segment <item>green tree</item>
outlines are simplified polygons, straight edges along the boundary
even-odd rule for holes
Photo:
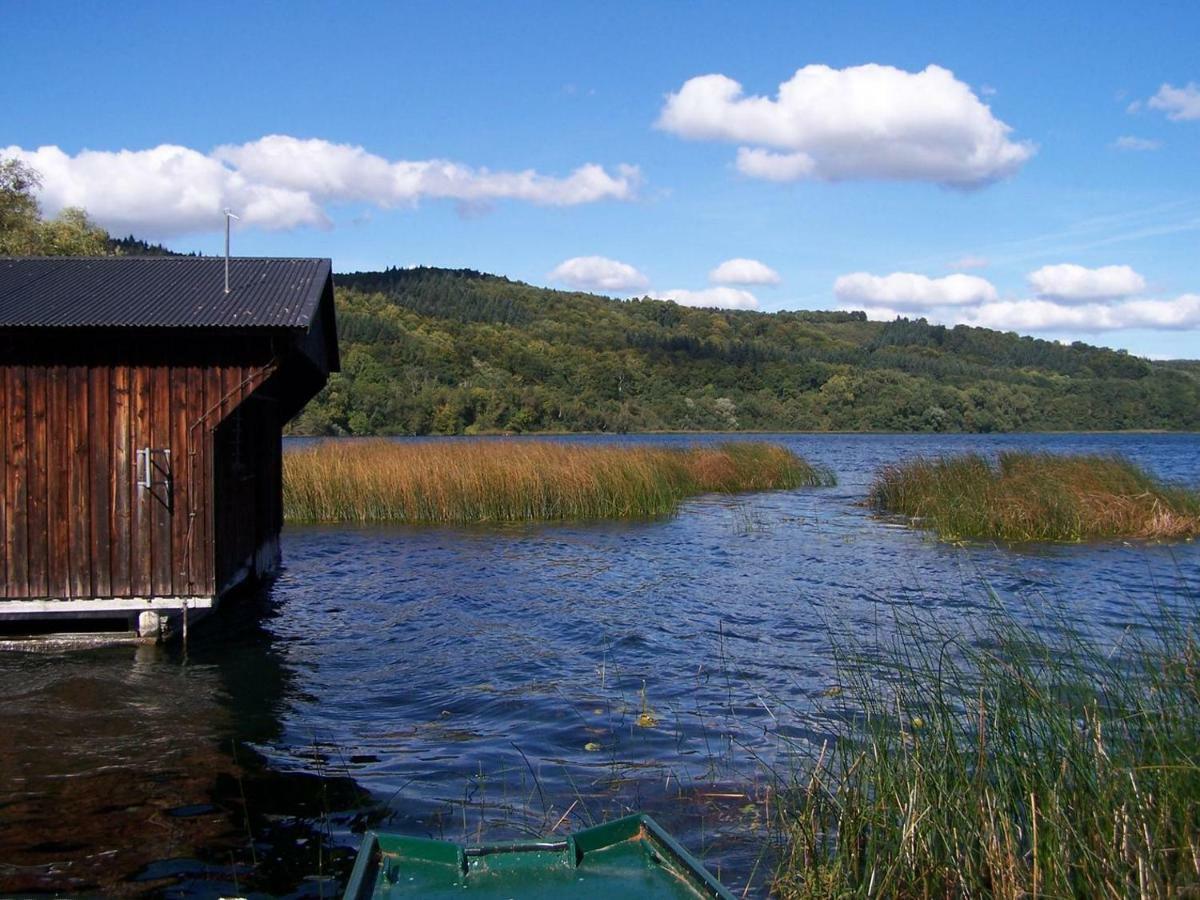
[[[35,252],[40,221],[40,211],[35,194],[41,182],[40,175],[32,168],[17,158],[0,160],[0,255],[27,255]]]
[[[72,207],[65,208],[53,219],[43,220],[35,194],[41,183],[40,173],[22,161],[15,159],[0,160],[0,255],[103,255],[109,251],[109,234],[91,221],[84,210]]]
[[[88,256],[103,255],[108,252],[109,234],[89,219],[85,210],[73,207],[64,208],[55,219],[41,222],[39,228],[38,255],[65,255]]]

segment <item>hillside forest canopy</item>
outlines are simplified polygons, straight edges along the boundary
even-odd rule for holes
[[[790,311],[771,313],[692,308],[649,298],[626,300],[541,288],[472,270],[392,269],[336,275],[336,303],[343,369],[289,427],[291,433],[313,435],[401,435],[548,432],[756,431],[858,431],[1195,430],[1200,428],[1200,361],[1152,361],[1077,342],[1069,345],[964,325],[949,328],[919,320],[868,321],[862,312]],[[0,160],[0,255],[175,254],[171,249],[133,237],[114,238],[75,208],[45,219],[35,198],[40,175],[18,160]]]
[[[868,321],[862,312],[763,312],[698,309],[649,298],[626,300],[546,289],[470,270],[397,269],[335,276],[343,369],[291,426],[297,434],[409,435],[505,432],[770,431],[960,431],[1194,429],[1200,426],[1200,363],[1160,363],[1081,343],[1067,345],[982,328],[933,326],[924,320]]]

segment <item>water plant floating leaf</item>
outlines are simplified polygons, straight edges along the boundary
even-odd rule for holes
[[[985,539],[1013,542],[1044,541],[1077,541],[1108,538],[1166,539],[1192,537],[1200,533],[1200,491],[1163,483],[1133,462],[1118,455],[1064,455],[1041,452],[1001,452],[995,460],[974,452],[931,459],[921,458],[885,468],[874,480],[868,502],[879,511],[908,517],[911,524],[932,529],[944,540]]]
[[[284,454],[284,517],[291,522],[394,522],[418,524],[467,524],[653,517],[672,514],[684,498],[704,493],[776,490],[835,484],[833,474],[778,445],[762,442],[731,442],[713,446],[683,447],[610,445],[583,446],[551,441],[463,440],[413,443],[329,440]]]
[[[658,718],[648,704],[645,681],[643,680],[640,696],[641,702],[641,707],[639,715],[636,720],[636,724],[640,727],[645,728],[652,728],[658,725]]]

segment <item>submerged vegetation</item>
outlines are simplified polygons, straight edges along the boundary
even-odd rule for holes
[[[660,446],[581,446],[551,441],[399,443],[383,441],[325,442],[286,453],[284,459],[284,510],[287,521],[309,522],[502,523],[510,522],[650,517],[673,513],[682,499],[701,493],[773,490],[833,484],[832,474],[779,446],[761,442],[733,442],[714,447],[672,448]]]
[[[1076,541],[1099,538],[1178,538],[1200,534],[1200,492],[1163,483],[1134,463],[1120,456],[1068,455],[1024,451],[1000,453],[996,461],[975,453],[932,459],[918,459],[886,468],[874,481],[868,501],[878,510],[907,516],[946,539],[991,539],[1007,541]]]
[[[1142,638],[1128,632],[1112,647],[1055,624],[1036,630],[1000,613],[974,633],[951,635],[931,622],[908,623],[871,659],[842,657],[839,667],[842,734],[783,793],[779,810],[786,850],[775,888],[785,898],[848,897],[1195,897],[1200,888],[1200,655],[1195,620],[1179,621],[1166,612],[1157,630]]]

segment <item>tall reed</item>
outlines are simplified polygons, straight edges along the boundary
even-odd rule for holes
[[[874,659],[840,659],[841,736],[786,788],[778,812],[786,850],[776,875],[775,892],[786,898],[865,897],[1200,897],[1200,647],[1194,614],[1186,621],[1168,617],[1155,634],[1108,647],[1074,633],[1057,640],[1001,615],[975,634],[951,635],[930,622],[910,623]]]
[[[732,442],[714,447],[587,446],[549,441],[457,441],[416,443],[327,441],[284,454],[284,510],[287,521],[301,522],[503,523],[528,521],[652,517],[674,512],[682,499],[699,493],[771,490],[833,484],[832,474],[779,446],[760,442]]]
[[[1025,451],[1000,453],[996,461],[975,453],[931,459],[917,459],[883,469],[870,489],[869,502],[879,510],[908,516],[946,539],[992,539],[1008,541],[1076,541],[1097,538],[1173,538],[1200,534],[1200,492],[1162,483],[1130,460],[1114,455],[1064,455]]]

